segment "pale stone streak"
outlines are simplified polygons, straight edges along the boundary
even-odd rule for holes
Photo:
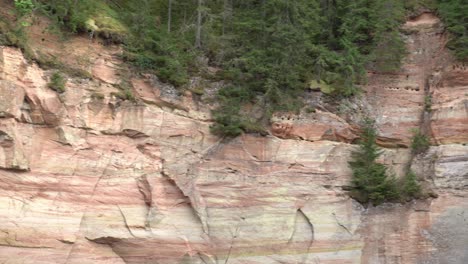
[[[105,167],[102,173],[99,177],[95,184],[91,195],[89,199],[90,200],[92,200],[94,197],[98,186],[102,179],[106,174],[106,172],[112,161],[112,159],[114,155],[113,151],[108,161],[107,165]],[[89,204],[88,206],[84,211],[82,214],[82,215],[79,226],[79,230],[80,232],[83,228],[84,222],[85,222],[86,214],[88,210]],[[64,263],[68,263],[75,247],[76,246],[76,242],[71,248]],[[102,153],[101,158],[105,155],[103,154]]]
[[[307,252],[308,253],[314,242],[315,235],[314,226],[312,222],[309,218],[303,211],[300,207],[297,211],[298,213],[304,217],[310,228],[311,236],[311,238],[308,245]],[[303,262],[305,264],[308,262],[307,260],[310,254],[306,254],[304,257]]]
[[[123,221],[127,230],[128,230],[129,234],[133,236],[135,239],[136,237],[133,233],[129,225],[128,224],[127,219],[120,206],[120,205],[117,204],[116,206],[117,206],[121,215],[123,219]]]

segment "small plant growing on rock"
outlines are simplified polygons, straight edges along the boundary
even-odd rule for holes
[[[431,112],[432,110],[432,100],[431,96],[425,96],[424,99],[424,110],[427,112]]]
[[[430,145],[430,143],[428,138],[426,135],[422,134],[420,130],[419,129],[415,129],[411,132],[413,132],[413,136],[411,140],[411,147],[413,154],[419,154],[424,152],[427,151]]]
[[[51,79],[48,85],[49,88],[59,93],[61,93],[65,92],[65,86],[67,81],[66,80],[59,72],[55,72],[51,77]]]
[[[120,99],[125,101],[126,100],[133,101],[131,102],[136,102],[136,98],[135,97],[130,89],[125,89],[118,92],[114,92],[110,94]]]
[[[376,143],[377,134],[372,120],[366,119],[363,126],[361,138],[358,149],[352,153],[352,160],[348,163],[352,170],[352,186],[350,194],[352,198],[353,198],[364,204],[371,203],[374,205],[378,205],[384,202],[396,200],[399,198],[399,193],[396,187],[396,179],[392,176],[388,176],[387,167],[383,164],[376,162],[381,153]]]
[[[104,94],[97,92],[95,92],[91,94],[91,98],[95,100],[103,100],[105,98]]]

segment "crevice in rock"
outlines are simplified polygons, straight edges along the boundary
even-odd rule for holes
[[[200,259],[203,263],[204,264],[208,264],[208,263],[205,259],[204,257],[203,259],[203,257],[199,252],[198,255]]]
[[[205,264],[217,264],[219,263],[216,255],[213,255],[207,254],[203,252],[198,252],[199,259],[200,258],[203,262]]]
[[[197,206],[197,204],[199,204],[192,195],[187,194],[179,185],[176,180],[172,178],[168,175],[162,169],[161,175],[167,178],[181,193],[182,194],[189,199],[190,203],[189,204],[194,214],[194,215],[199,221],[202,227],[202,229],[205,234],[209,234],[209,230],[208,225],[205,219],[207,214],[206,209],[206,208],[201,206]]]
[[[4,111],[0,111],[0,118],[8,119],[9,118],[14,118],[14,117],[13,115],[9,113]]]
[[[115,251],[114,246],[115,243],[119,243],[122,240],[114,237],[101,237],[93,239],[92,239],[85,237],[85,239],[93,243],[95,243],[103,245],[107,245],[117,257],[121,259],[122,261],[123,262],[127,264],[127,261]],[[158,264],[154,262],[152,262],[155,264]],[[68,263],[68,259],[67,262],[65,263]]]
[[[306,253],[302,262],[303,263],[308,263],[308,259],[310,250],[314,242],[315,237],[315,233],[314,226],[312,222],[309,218],[303,211],[300,207],[297,211],[296,216],[296,217],[300,217],[304,219],[310,229],[310,232],[311,236],[309,242],[309,243],[307,246],[307,255]]]
[[[61,239],[57,239],[57,241],[58,241],[65,244],[74,244],[75,242],[67,240]]]
[[[91,200],[94,198],[97,188],[102,179],[106,174],[107,169],[109,166],[113,158],[114,153],[113,152],[111,156],[109,159],[108,163],[104,169],[101,175],[100,175],[93,188],[93,190],[89,198]],[[86,208],[83,212],[81,218],[78,230],[81,231],[82,231],[84,223],[85,223],[86,214],[88,210],[88,208]],[[75,243],[71,248],[65,261],[65,263],[68,263],[70,257],[77,243]]]
[[[36,249],[50,249],[55,247],[41,246],[30,246],[14,245],[9,244],[5,245],[6,244],[0,244],[0,247],[8,247],[19,248]]]
[[[137,183],[138,191],[142,194],[144,202],[145,202],[147,212],[146,213],[145,228],[149,229],[150,225],[151,210],[153,206],[152,195],[152,189],[148,180],[147,175],[143,175],[137,179]]]
[[[22,168],[17,166],[7,167],[0,166],[0,170],[1,170],[17,173],[25,173],[30,172],[30,168]]]
[[[12,147],[14,145],[14,141],[12,137],[8,134],[5,132],[0,130],[0,147],[7,148]]]
[[[30,98],[26,95],[25,96],[23,102],[23,103],[20,109],[21,111],[21,117],[19,121],[21,122],[28,123],[33,123],[32,119],[31,118],[31,113],[32,109],[31,104],[32,103]]]
[[[129,225],[128,226],[128,222],[127,219],[120,206],[120,205],[117,204],[116,206],[117,206],[121,215],[123,219],[123,221],[127,230],[131,236],[136,237],[133,233]]]
[[[151,187],[148,181],[147,176],[148,175],[143,175],[137,179],[137,184],[139,192],[142,194],[144,201],[147,207],[151,207],[152,205],[152,192]]]
[[[240,223],[238,223],[234,234],[233,235],[230,243],[230,247],[228,251],[226,259],[224,263],[225,264],[227,264],[230,258],[235,241],[236,240],[239,233],[240,227]]]
[[[136,139],[137,138],[146,138],[150,137],[146,134],[140,131],[132,129],[125,129],[123,130],[122,130],[121,134],[130,138]]]
[[[303,211],[300,207],[297,211],[297,214],[304,218],[308,224],[310,228],[311,236],[309,247],[309,249],[312,244],[313,243],[315,234],[314,233],[314,227],[312,222],[309,218]]]
[[[338,218],[335,213],[332,213],[333,216],[337,224],[345,230],[348,234],[352,236],[353,235],[351,231],[350,231],[348,227],[347,227],[343,224],[342,224]]]

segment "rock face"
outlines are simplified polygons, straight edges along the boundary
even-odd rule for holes
[[[382,73],[369,73],[369,84],[365,88],[369,102],[374,108],[373,114],[380,128],[382,144],[391,147],[407,146],[412,135],[411,129],[419,128],[422,121],[425,107],[431,107],[429,91],[435,80],[430,83],[430,76],[442,65],[447,64],[448,52],[443,48],[447,38],[443,33],[443,26],[438,18],[431,14],[425,13],[405,23],[403,27],[407,44],[407,55],[399,72],[390,74]]]
[[[122,101],[111,94],[118,92],[117,49],[103,49],[90,57],[89,67],[94,78],[68,78],[66,92],[60,95],[47,88],[51,72],[25,60],[18,48],[0,47],[0,222],[0,263],[156,263],[165,264],[228,263],[232,264],[291,263],[468,263],[466,248],[468,233],[468,147],[464,145],[468,139],[467,72],[463,65],[453,63],[443,48],[444,37],[440,32],[440,21],[429,13],[407,23],[409,54],[402,74],[397,76],[372,76],[366,97],[380,124],[383,145],[406,146],[410,135],[407,128],[418,127],[424,120],[424,96],[432,97],[429,127],[436,145],[413,159],[408,148],[386,149],[382,160],[401,176],[412,159],[412,169],[437,191],[439,198],[404,204],[365,208],[348,197],[342,187],[349,184],[350,174],[347,162],[358,134],[353,127],[337,115],[323,111],[292,117],[279,115],[273,120],[272,135],[265,137],[246,135],[230,140],[217,138],[209,133],[210,113],[198,107],[189,94],[179,95],[176,90],[159,82],[155,76],[143,76],[131,80],[139,102]],[[437,66],[431,55],[443,58]]]
[[[347,122],[333,113],[316,110],[312,113],[305,113],[301,116],[281,115],[274,116],[272,119],[272,126],[271,130],[272,134],[278,137],[286,139],[295,139],[311,141],[327,140],[351,143],[358,138],[355,128],[351,127]]]

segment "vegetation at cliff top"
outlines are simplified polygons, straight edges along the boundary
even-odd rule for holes
[[[439,0],[438,12],[447,26],[448,31],[452,34],[448,47],[452,49],[456,57],[461,60],[468,60],[468,1],[464,0]]]
[[[223,135],[235,136],[245,131],[258,131],[258,124],[267,119],[273,111],[295,111],[301,107],[299,98],[304,89],[318,87],[327,93],[339,96],[350,96],[358,93],[357,85],[365,83],[365,71],[392,72],[399,69],[400,63],[406,52],[399,27],[409,14],[422,7],[438,9],[453,36],[450,44],[459,58],[467,58],[467,4],[462,0],[346,0],[245,0],[241,1],[181,0],[14,0],[19,14],[24,15],[34,11],[47,15],[54,23],[55,27],[63,31],[88,33],[92,36],[99,35],[109,42],[122,42],[125,47],[124,59],[142,71],[154,72],[163,81],[182,87],[187,84],[190,76],[200,74],[199,70],[207,66],[217,67],[221,70],[212,78],[225,80],[231,84],[219,92],[220,107],[215,113],[216,124],[213,128],[214,132]],[[263,114],[254,118],[242,111],[244,105],[253,105],[264,109]]]

